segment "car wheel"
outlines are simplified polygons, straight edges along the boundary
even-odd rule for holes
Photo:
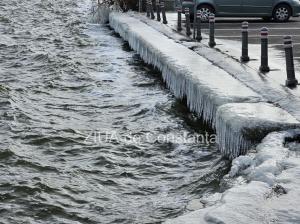
[[[201,21],[206,22],[209,20],[209,16],[210,14],[214,14],[214,10],[211,6],[207,5],[201,5],[197,7],[197,11],[201,13],[200,14]]]
[[[273,16],[275,20],[275,21],[280,22],[287,22],[291,16],[291,10],[289,6],[284,4],[283,4],[276,6],[276,8],[274,10]]]

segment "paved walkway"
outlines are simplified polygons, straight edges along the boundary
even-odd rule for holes
[[[285,66],[285,62],[284,58],[280,56],[278,50],[272,49],[269,54],[270,56],[270,62],[271,72],[262,75],[258,70],[259,66],[259,60],[260,46],[254,44],[249,47],[257,53],[249,54],[252,59],[248,64],[242,64],[239,62],[240,52],[240,42],[230,40],[216,39],[217,45],[214,50],[207,46],[208,39],[206,34],[203,35],[204,38],[202,43],[197,43],[186,37],[183,30],[181,33],[175,32],[176,24],[176,13],[167,13],[168,25],[165,25],[156,21],[146,18],[144,14],[140,15],[136,14],[133,15],[160,32],[179,43],[191,49],[208,60],[219,68],[221,68],[234,77],[275,105],[280,107],[286,110],[300,121],[300,88],[290,89],[284,86],[286,77]],[[297,77],[300,82],[300,74],[298,71]]]

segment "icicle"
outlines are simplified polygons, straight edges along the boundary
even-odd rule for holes
[[[217,112],[216,125],[217,135],[217,139],[219,146],[219,148],[222,154],[231,159],[238,157],[240,155],[244,155],[254,144],[255,143],[249,141],[244,138],[242,134],[242,130],[236,128],[238,127],[229,125],[228,121],[226,121],[226,117],[222,112],[222,106]],[[241,124],[241,129],[243,126]]]
[[[218,109],[216,116],[216,128],[220,150],[223,154],[232,159],[240,155],[246,154],[249,149],[259,143],[267,134],[271,132],[291,129],[299,127],[299,123],[295,118],[285,111],[268,103],[261,102],[259,103],[232,103],[220,106]]]
[[[206,90],[202,89],[205,87],[191,76],[190,76],[188,71],[183,68],[178,67],[160,52],[156,49],[148,44],[144,39],[135,32],[129,32],[129,28],[126,23],[121,23],[117,17],[112,15],[110,18],[110,26],[113,27],[116,32],[119,33],[122,38],[128,41],[129,45],[138,53],[145,62],[152,65],[157,68],[162,72],[162,76],[168,88],[174,93],[175,97],[182,99],[183,98],[187,98],[187,104],[190,110],[197,113],[201,117],[209,124],[215,127],[215,123],[216,105],[214,105],[211,94]]]
[[[92,5],[92,11],[91,16],[89,20],[90,23],[104,24],[108,22],[109,20],[109,16],[110,10],[108,6],[102,5],[98,6],[94,5],[93,7]]]

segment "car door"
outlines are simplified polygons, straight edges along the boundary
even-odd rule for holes
[[[256,16],[263,15],[271,15],[273,6],[275,0],[242,0],[242,10],[243,14],[248,15],[258,15]]]
[[[218,15],[234,15],[241,14],[241,12],[242,0],[215,0],[216,7],[216,11]]]

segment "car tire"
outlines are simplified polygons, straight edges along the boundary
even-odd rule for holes
[[[201,15],[201,21],[204,22],[208,22],[209,18],[210,13],[211,14],[214,14],[215,12],[215,10],[209,5],[201,5],[197,7],[197,11],[200,11]]]
[[[288,5],[284,4],[278,4],[280,5],[276,6],[273,12],[273,17],[276,22],[287,22],[291,16],[292,12],[290,7]]]

